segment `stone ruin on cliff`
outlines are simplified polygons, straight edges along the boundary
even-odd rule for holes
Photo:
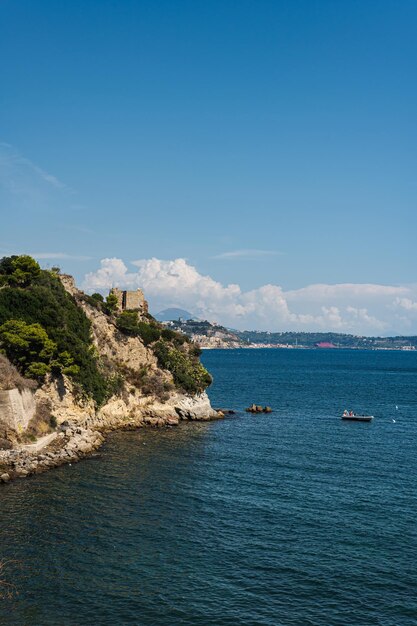
[[[137,310],[142,313],[147,314],[148,312],[148,304],[141,289],[134,291],[121,290],[117,288],[112,288],[109,292],[117,297],[118,303],[118,311],[133,310]]]

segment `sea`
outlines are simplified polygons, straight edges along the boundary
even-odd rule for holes
[[[145,626],[416,626],[417,620],[417,353],[392,351],[273,349],[206,350],[201,358],[215,379],[209,393],[213,406],[236,411],[221,421],[184,423],[177,427],[112,433],[98,455],[76,464],[1,486],[0,493],[0,595],[0,624],[26,626],[140,625]],[[375,415],[371,423],[344,422],[340,418],[344,409]],[[254,415],[243,410],[252,403],[272,406],[273,413]]]

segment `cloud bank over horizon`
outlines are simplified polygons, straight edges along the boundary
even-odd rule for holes
[[[186,308],[199,317],[241,330],[250,329],[276,331],[329,331],[365,335],[417,334],[417,285],[396,286],[373,284],[313,284],[299,289],[286,291],[279,285],[267,284],[245,292],[238,284],[224,285],[210,276],[203,275],[185,259],[164,260],[153,258],[133,261],[134,270],[130,271],[121,258],[104,258],[97,270],[86,274],[82,286],[87,291],[106,290],[114,286],[129,289],[142,288],[153,312],[170,307]]]

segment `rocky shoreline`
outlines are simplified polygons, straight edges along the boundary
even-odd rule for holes
[[[208,420],[221,418],[224,414],[214,411],[204,390],[212,379],[199,361],[195,346],[179,334],[165,329],[149,316],[146,302],[142,292],[122,292],[118,290],[111,294],[116,301],[112,310],[77,289],[73,277],[64,274],[52,275],[38,268],[56,313],[65,315],[73,336],[87,350],[75,353],[84,367],[90,386],[87,391],[71,370],[58,361],[53,366],[41,362],[34,365],[46,367],[46,371],[35,380],[24,376],[6,356],[0,353],[0,483],[42,472],[65,463],[75,462],[92,453],[102,445],[106,431],[120,429],[134,429],[147,426],[168,427],[176,425],[182,420]],[[74,319],[85,326],[83,335],[78,336],[74,327]],[[34,332],[48,334],[37,322],[29,327]],[[11,283],[5,288],[19,300],[23,292],[15,292]],[[134,331],[124,328],[123,322],[134,323]],[[69,352],[64,351],[59,358],[65,359],[72,358]],[[58,350],[57,344],[48,339],[54,350]],[[101,391],[95,398],[92,389]],[[17,319],[16,324],[27,324]],[[128,298],[131,306],[126,309]],[[158,357],[155,346],[159,346]]]
[[[60,465],[78,461],[90,454],[101,446],[104,441],[104,437],[100,432],[82,428],[78,426],[67,424],[58,432],[56,437],[51,444],[47,445],[39,451],[32,451],[26,448],[8,450],[0,453],[0,482],[5,483],[16,478],[23,478],[32,474],[38,474]]]
[[[131,430],[146,427],[170,427],[178,425],[180,421],[208,421],[222,418],[223,414],[212,409],[204,413],[197,411],[191,411],[191,398],[188,403],[188,409],[183,407],[176,407],[175,414],[160,416],[150,414],[141,416],[141,418],[107,421],[96,428],[74,422],[66,421],[62,423],[52,439],[44,446],[38,449],[36,443],[8,450],[0,451],[0,483],[7,483],[15,479],[41,473],[64,464],[74,463],[79,461],[95,452],[105,442],[105,433],[116,430]]]

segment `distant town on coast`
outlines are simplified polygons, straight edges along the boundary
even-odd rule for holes
[[[174,309],[168,309],[157,314],[156,318],[167,327],[185,334],[203,349],[270,348],[303,349],[360,349],[413,351],[417,349],[417,336],[372,337],[330,332],[293,332],[241,331],[227,328],[214,322],[194,318],[186,311]]]

